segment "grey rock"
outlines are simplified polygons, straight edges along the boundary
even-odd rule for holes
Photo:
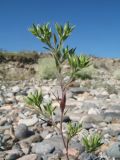
[[[37,158],[39,157],[35,154],[28,154],[30,155],[25,155],[20,158],[16,159],[19,160],[39,160]]]
[[[14,94],[11,92],[7,92],[5,95],[5,97],[10,97],[8,98],[14,97]]]
[[[91,108],[88,110],[88,114],[96,115],[100,114],[101,110],[100,112],[100,109],[95,108]]]
[[[13,126],[9,125],[4,125],[6,126],[0,126],[0,131],[3,131],[8,130]]]
[[[30,94],[35,92],[37,90],[34,88],[30,88],[26,89],[26,91],[27,95],[31,95]]]
[[[15,160],[23,155],[23,152],[17,149],[11,149],[13,150],[6,151],[7,155],[5,159],[6,160]]]
[[[67,123],[71,121],[70,117],[68,116],[64,116],[63,118],[63,122]]]
[[[5,160],[5,157],[6,153],[2,151],[0,151],[0,160]]]
[[[85,150],[84,146],[79,143],[81,142],[73,141],[74,140],[70,141],[69,146],[71,148],[73,148],[79,151],[80,154],[84,152]]]
[[[7,123],[7,117],[1,117],[0,124],[0,126],[6,125],[4,124]]]
[[[30,153],[31,148],[30,144],[23,142],[24,143],[20,143],[20,147],[23,153],[26,155]]]
[[[40,135],[36,133],[36,134],[29,137],[21,140],[21,141],[18,142],[20,143],[24,143],[31,144],[37,142],[41,142],[43,139]]]
[[[107,112],[105,113],[104,114],[105,118],[106,118],[110,117],[112,120],[115,119],[120,119],[120,112],[116,113],[117,112]]]
[[[56,116],[55,114],[53,118],[54,120],[54,121],[58,123],[58,121],[59,123],[61,118],[60,114],[56,114]],[[64,116],[63,118],[63,122],[65,122],[66,123],[71,121],[72,120],[68,117],[70,116]]]
[[[2,142],[5,143],[10,139],[11,139],[11,136],[9,134],[5,134],[3,137]]]
[[[117,142],[113,144],[112,143],[111,147],[108,148],[107,153],[108,156],[114,158],[119,158],[120,160],[120,142]]]
[[[66,94],[66,98],[68,99],[69,98],[73,98],[73,93],[72,92],[68,90]]]
[[[69,90],[73,93],[76,94],[81,94],[85,92],[88,92],[88,89],[79,87],[73,87]]]
[[[120,105],[112,105],[108,107],[110,108],[108,109],[116,110],[120,111]]]
[[[81,107],[82,111],[87,111],[91,109],[92,108],[93,109],[97,109],[98,107],[94,102],[86,101],[88,102],[84,102]]]
[[[16,86],[12,87],[12,93],[15,93],[13,94],[20,92],[20,90],[19,86]]]
[[[93,126],[92,124],[88,122],[89,123],[84,122],[83,124],[82,122],[82,128],[83,128],[88,130],[94,127]]]
[[[95,96],[98,98],[104,99],[108,99],[109,98],[109,94],[103,95],[105,94],[99,94]]]
[[[86,115],[82,117],[80,121],[80,123],[85,123],[83,122],[90,123],[96,123],[94,124],[99,123],[104,121],[104,117],[101,115],[93,116],[95,115]]]
[[[63,150],[64,148],[63,142],[62,141],[61,136],[56,136],[52,137],[50,139],[46,139],[40,143],[35,143],[39,145],[36,145],[39,146],[40,144],[41,147],[48,144],[53,148],[53,146],[56,151],[56,149],[59,150]],[[33,146],[34,149],[33,150],[34,152],[36,147],[34,148]],[[41,152],[40,150],[39,152]],[[48,147],[49,147],[49,146],[48,145]]]
[[[0,149],[1,149],[3,141],[3,135],[0,135]]]
[[[32,116],[34,117],[27,119],[29,118],[24,119],[20,119],[18,123],[19,124],[25,124],[27,126],[31,126],[35,125],[38,121],[38,118],[36,116]]]
[[[17,102],[15,98],[16,97],[9,97],[5,99],[5,103],[8,104],[13,104],[17,103]]]
[[[11,154],[6,156],[6,160],[15,160],[19,158],[21,156],[19,154],[15,153]]]
[[[32,148],[32,152],[37,154],[41,154],[45,155],[46,154],[51,153],[55,150],[55,146],[54,145],[50,143],[47,143],[45,141],[41,142],[39,144],[39,142],[35,144]]]
[[[117,138],[118,141],[120,141],[120,134]]]
[[[33,133],[27,129],[29,128],[24,124],[21,124],[17,126],[15,130],[15,137],[18,139],[23,139],[32,135]]]
[[[102,134],[105,135],[103,134],[108,134],[114,137],[118,137],[116,136],[120,135],[120,130],[113,130],[110,128],[105,129],[107,130],[103,130]]]
[[[3,97],[1,95],[0,97],[0,105],[1,107],[4,103],[5,105],[5,101]]]
[[[40,135],[45,139],[48,134],[49,134],[49,130],[43,130]]]
[[[98,157],[97,156],[91,153],[83,152],[79,157],[78,159],[81,160],[100,160],[96,158]]]

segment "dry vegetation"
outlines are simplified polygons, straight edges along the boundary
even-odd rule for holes
[[[1,50],[0,55],[0,80],[8,81],[19,80],[23,80],[28,79],[32,77],[34,77],[37,79],[55,79],[56,77],[56,71],[54,59],[48,54],[39,54],[36,52],[22,52],[18,53],[2,52]],[[91,60],[92,65],[86,69],[83,69],[78,76],[78,78],[80,78],[83,80],[89,79],[88,80],[92,79],[100,79],[99,78],[101,74],[103,77],[103,73],[110,76],[113,76],[114,79],[119,80],[120,80],[120,60],[118,59],[108,59],[93,57],[92,55]],[[95,86],[97,84],[94,84],[94,88]],[[98,80],[98,84],[99,82],[99,80]]]

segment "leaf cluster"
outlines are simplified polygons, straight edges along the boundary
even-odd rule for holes
[[[83,139],[83,143],[87,152],[92,152],[96,150],[98,150],[96,149],[102,145],[101,139],[102,141],[102,136],[100,134],[96,133],[90,136],[84,136]]]
[[[35,111],[36,110],[42,115],[46,118],[50,118],[51,119],[54,113],[55,107],[52,107],[52,102],[46,103],[48,104],[43,104],[43,100],[44,100],[42,92],[36,91],[35,92],[30,94],[30,95],[27,96],[25,100],[27,104],[33,107],[34,107]]]
[[[82,125],[78,123],[72,124],[74,123],[69,122],[67,125],[67,137],[69,142],[79,131],[80,133],[80,131],[82,127]]]
[[[72,32],[75,27],[75,26],[69,24],[71,23],[68,22],[63,25],[63,26],[57,23],[55,25],[55,32],[52,32],[51,28],[49,27],[49,23],[41,25],[37,25],[33,24],[33,25],[29,30],[33,35],[37,37],[40,41],[47,45],[47,46],[43,48],[45,48],[50,51],[55,60],[56,67],[59,73],[61,73],[62,68],[62,64],[67,60],[72,70],[71,74],[71,78],[72,76],[75,78],[78,71],[82,69],[83,68],[87,67],[90,65],[90,61],[88,57],[84,55],[78,56],[75,53],[76,48],[69,48],[69,46],[63,47],[63,44],[66,39],[70,36]]]

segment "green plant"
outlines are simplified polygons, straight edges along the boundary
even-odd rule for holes
[[[39,118],[42,119],[44,121],[45,121],[49,120],[49,124],[50,122],[52,125],[53,121],[52,123],[52,117],[54,113],[55,107],[52,107],[52,102],[51,102],[44,104],[44,100],[43,95],[41,91],[40,92],[36,90],[34,93],[32,93],[25,98],[26,103],[30,106],[33,106],[36,111],[41,115],[43,115]]]
[[[41,111],[41,105],[43,101],[43,97],[42,92],[40,92],[36,90],[34,93],[30,93],[30,95],[28,95],[26,99],[26,103],[29,105],[31,105],[35,107]]]
[[[55,79],[56,77],[57,71],[55,65],[55,59],[54,61],[53,57],[49,56],[49,57],[40,58],[38,62],[37,75],[38,77],[39,75],[40,79]]]
[[[102,136],[100,134],[96,133],[95,134],[88,136],[84,136],[83,139],[83,145],[85,146],[85,150],[88,152],[92,152],[96,150],[98,150],[96,149],[102,145],[101,139],[102,141]]]
[[[66,92],[71,83],[76,79],[78,74],[80,70],[87,67],[90,65],[90,61],[88,57],[84,55],[77,56],[75,53],[75,48],[70,48],[67,46],[65,47],[63,46],[65,41],[71,34],[75,26],[70,25],[69,22],[63,26],[56,23],[55,26],[55,32],[52,32],[52,30],[49,26],[49,24],[37,25],[33,24],[33,25],[29,30],[30,32],[42,42],[46,45],[45,46],[44,48],[48,50],[51,54],[55,61],[55,65],[57,70],[57,79],[60,85],[62,93],[61,98],[60,97],[56,97],[56,98],[58,101],[60,108],[61,115],[60,126],[60,131],[66,152],[66,159],[69,160],[68,149],[68,145],[69,141],[66,144],[63,134],[62,124],[63,122],[63,117],[65,113],[66,101]],[[64,75],[62,71],[63,67],[63,64],[67,61],[70,67],[69,76],[70,77],[68,81],[66,82],[64,82]],[[79,131],[79,127],[77,126],[73,126],[69,124],[68,131],[68,138],[69,140]]]
[[[80,131],[82,127],[82,125],[77,123],[76,125],[76,123],[74,124],[71,122],[70,121],[67,125],[67,138],[68,144],[70,140],[79,132],[80,132]]]

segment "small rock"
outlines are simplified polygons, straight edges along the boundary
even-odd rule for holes
[[[73,148],[68,148],[68,155],[71,156],[77,157],[79,153],[79,151]],[[65,153],[66,153],[66,150],[62,151]]]
[[[31,147],[30,144],[23,142],[24,143],[20,143],[20,147],[25,155],[29,154],[30,152]]]
[[[45,155],[46,154],[51,153],[55,150],[55,146],[53,144],[47,143],[43,141],[44,142],[39,143],[39,142],[35,144],[32,148],[32,152],[37,154],[41,154]]]
[[[82,124],[82,128],[89,130],[89,129],[93,128],[93,125],[90,123],[85,123],[87,122],[83,123]]]
[[[5,105],[5,101],[4,98],[0,96],[0,105],[1,107],[4,103]]]
[[[23,139],[31,135],[33,133],[29,131],[27,126],[25,124],[21,124],[17,126],[15,130],[15,137],[18,139]]]
[[[96,115],[100,114],[100,110],[96,108],[91,108],[88,110],[88,114]]]
[[[31,126],[35,125],[38,121],[38,118],[35,116],[30,119],[20,119],[18,123],[19,124],[25,124],[27,126]]]
[[[17,159],[18,160],[37,160],[38,156],[35,154],[31,154],[23,156],[22,157]]]
[[[23,155],[22,151],[21,151],[17,149],[13,149],[5,152],[9,155],[7,155],[5,160],[15,160]]]
[[[97,109],[98,107],[96,104],[96,103],[89,101],[87,101],[83,103],[81,107],[82,112],[83,111],[87,111],[91,109],[92,108],[93,109]]]
[[[18,142],[20,143],[24,143],[31,144],[36,142],[40,142],[44,139],[38,134],[34,134],[36,135],[33,135]]]
[[[15,87],[12,87],[12,93],[14,93],[14,94],[19,92],[20,90],[21,89],[17,86],[13,86]]]
[[[14,94],[10,92],[7,92],[5,95],[5,96],[10,98],[15,96],[14,95]]]
[[[78,158],[80,160],[100,160],[96,158],[98,157],[97,156],[91,153],[90,153],[85,152],[81,154]]]
[[[113,144],[112,143],[111,147],[108,148],[107,153],[108,156],[116,159],[119,158],[120,160],[120,142],[117,142]]]
[[[87,123],[99,123],[104,121],[104,120],[103,116],[99,115],[96,116],[92,115],[86,115],[82,117],[80,121],[80,123],[86,122]]]
[[[73,87],[69,90],[73,93],[76,94],[81,94],[88,91],[88,89],[79,87]]]

